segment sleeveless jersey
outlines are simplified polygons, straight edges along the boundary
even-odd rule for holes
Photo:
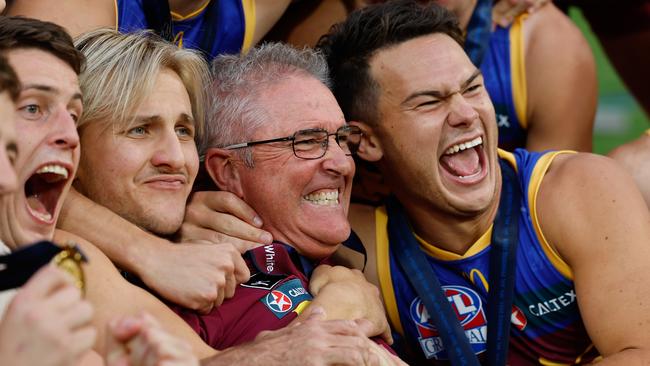
[[[209,60],[220,54],[228,53],[232,54],[247,50],[252,44],[252,40],[255,28],[255,13],[254,0],[211,0],[199,9],[190,14],[184,16],[171,12],[174,41],[178,46],[190,49],[198,49],[204,52]],[[117,30],[124,33],[149,28],[143,9],[142,0],[116,0]]]
[[[520,16],[507,28],[497,27],[490,37],[490,42],[483,59],[480,68],[484,78],[485,86],[495,107],[496,119],[499,131],[499,147],[512,152],[516,148],[525,148],[527,132],[526,127],[526,85],[524,55],[523,28],[524,16]]]
[[[533,153],[517,148],[514,154],[499,150],[500,157],[515,167],[522,191],[521,213],[518,219],[519,229],[519,244],[517,256],[515,289],[511,318],[511,330],[508,363],[512,365],[544,364],[548,365],[571,364],[591,361],[597,354],[584,328],[578,308],[571,270],[546,241],[540,229],[536,213],[537,193],[543,177],[554,157],[563,152]],[[386,209],[381,207],[376,209],[377,265],[380,285],[391,324],[401,345],[394,346],[400,354],[415,364],[441,364],[448,358],[442,342],[421,301],[403,273],[388,242]],[[487,314],[486,305],[489,282],[489,257],[492,226],[463,256],[445,251],[417,238],[441,284],[452,307],[455,311],[472,347],[480,359],[485,355],[487,343]]]

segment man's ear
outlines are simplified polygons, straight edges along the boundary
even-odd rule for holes
[[[383,156],[383,150],[380,142],[373,130],[369,125],[364,122],[356,121],[350,121],[348,124],[358,126],[362,131],[363,135],[359,147],[357,151],[357,155],[362,159],[367,161],[374,162],[379,161]]]
[[[234,193],[239,197],[243,197],[243,192],[241,184],[241,178],[236,165],[236,159],[231,155],[235,154],[232,151],[218,148],[210,148],[206,151],[205,158],[205,168],[212,179],[219,188]]]

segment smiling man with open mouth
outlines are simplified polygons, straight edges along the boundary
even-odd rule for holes
[[[76,129],[75,123],[82,113],[82,99],[77,76],[80,71],[83,59],[74,48],[67,49],[61,45],[52,43],[51,51],[37,48],[25,48],[8,36],[3,41],[3,52],[15,70],[22,84],[22,89],[16,105],[16,133],[20,137],[18,145],[19,154],[15,166],[18,176],[18,193],[4,198],[6,204],[2,205],[4,210],[1,228],[7,245],[14,248],[22,244],[29,243],[44,239],[52,239],[56,223],[65,195],[70,188],[79,160],[79,139]]]

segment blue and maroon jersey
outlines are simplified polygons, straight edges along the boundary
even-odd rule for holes
[[[178,46],[190,49],[200,49],[211,59],[220,54],[235,54],[248,49],[252,44],[255,27],[255,9],[253,0],[211,0],[191,14],[182,15],[171,12],[174,41]],[[117,30],[124,33],[150,28],[144,13],[142,0],[116,0]]]
[[[512,322],[508,365],[544,364],[549,365],[586,363],[598,356],[583,326],[577,303],[571,269],[545,239],[541,231],[536,212],[537,193],[544,175],[555,156],[564,152],[534,153],[519,149],[513,154],[499,150],[500,157],[515,167],[522,191],[521,213],[519,219],[519,245],[517,255],[515,291],[511,317]],[[404,340],[402,349],[395,347],[398,352],[414,360],[415,365],[445,363],[447,355],[438,333],[421,301],[403,273],[388,242],[386,209],[381,207],[376,210],[377,254],[377,263],[380,285],[391,324],[398,334],[395,338]],[[485,354],[487,343],[487,315],[486,306],[489,283],[489,257],[492,226],[488,231],[462,255],[445,251],[421,239],[417,238],[441,284],[452,307],[455,311],[469,341],[479,359]]]
[[[172,306],[173,310],[187,322],[201,337],[207,344],[216,349],[223,349],[253,340],[263,330],[275,330],[288,326],[309,303],[312,297],[308,290],[308,275],[311,270],[311,264],[302,257],[293,249],[283,244],[274,243],[247,251],[245,256],[251,275],[249,281],[238,286],[233,297],[224,301],[222,305],[216,307],[208,314],[204,315],[176,306]]]
[[[526,100],[527,96],[526,89],[523,30],[525,15],[519,17],[508,27],[498,27],[492,32],[489,44],[480,67],[486,88],[494,105],[499,133],[499,147],[512,152],[516,148],[525,148],[527,139]]]

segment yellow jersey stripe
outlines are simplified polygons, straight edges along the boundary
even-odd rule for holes
[[[244,39],[242,47],[242,52],[246,52],[253,46],[253,40],[255,32],[256,22],[256,15],[255,0],[242,0],[243,10],[244,8],[245,28],[245,32]]]
[[[376,235],[376,254],[378,277],[383,298],[389,320],[393,329],[404,337],[404,332],[399,315],[390,269],[389,252],[389,244],[387,230],[387,223],[388,219],[385,207],[378,207],[375,211]]]
[[[516,18],[510,29],[510,43],[511,49],[510,51],[511,77],[513,96],[513,101],[517,117],[522,127],[525,129],[527,128],[527,98],[525,66],[525,48],[523,36],[523,23],[528,15],[524,14]]]
[[[211,0],[208,0],[201,6],[196,10],[186,15],[182,15],[172,11],[170,11],[171,16],[173,20],[177,21],[181,21],[189,19],[196,16],[202,12],[203,12],[206,7],[207,7]]]
[[[544,252],[549,260],[558,271],[567,279],[573,280],[573,275],[569,266],[561,257],[557,252],[548,242],[542,232],[537,213],[536,207],[537,201],[537,197],[542,180],[554,158],[559,154],[570,153],[575,153],[572,151],[558,151],[549,153],[540,158],[531,175],[528,193],[528,197],[530,209],[530,214],[536,234]]]

